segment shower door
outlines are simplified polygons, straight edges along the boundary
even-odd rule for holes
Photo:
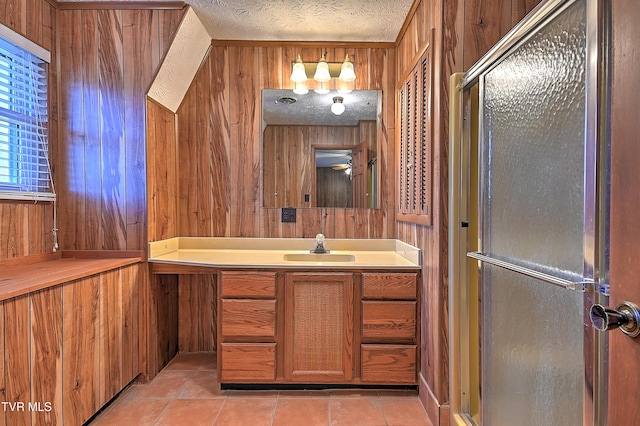
[[[481,304],[481,382],[481,422],[486,425],[577,425],[597,423],[600,407],[598,373],[602,352],[602,339],[591,327],[587,314],[593,302],[601,302],[607,289],[603,283],[607,273],[606,182],[606,144],[599,138],[600,124],[597,107],[603,75],[600,65],[601,35],[596,0],[559,1],[544,1],[487,56],[492,59],[483,61],[466,74],[467,83],[479,87],[479,249],[467,255],[478,260]]]

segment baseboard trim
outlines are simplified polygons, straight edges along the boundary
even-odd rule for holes
[[[447,404],[440,404],[436,397],[434,395],[424,377],[421,373],[419,376],[419,398],[424,407],[431,422],[435,426],[450,426],[450,406]]]

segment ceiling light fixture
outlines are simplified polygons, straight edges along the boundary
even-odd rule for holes
[[[331,106],[331,111],[336,115],[341,115],[345,110],[345,106],[343,102],[344,99],[342,97],[336,96],[337,97],[333,97],[333,103]]]
[[[329,82],[335,78],[339,80],[337,87],[340,92],[347,93],[351,91],[356,77],[353,63],[347,53],[343,62],[326,62],[326,53],[323,53],[320,59],[317,63],[305,63],[299,54],[296,60],[292,65],[292,72],[290,78],[294,85],[294,91],[299,90],[295,93],[302,94],[308,92],[305,82],[311,77],[318,83],[315,91],[322,94],[329,92]]]

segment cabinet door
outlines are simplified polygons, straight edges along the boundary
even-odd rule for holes
[[[329,382],[337,383],[351,380],[353,376],[352,368],[354,311],[353,275],[349,273],[287,273],[286,277],[285,328],[285,376],[288,381],[316,383]]]

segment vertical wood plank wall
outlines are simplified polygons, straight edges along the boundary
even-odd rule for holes
[[[0,201],[0,260],[4,259],[51,252],[53,248],[53,204],[49,202],[41,202],[37,204],[30,202]],[[56,10],[47,2],[43,0],[36,0],[27,2],[23,0],[0,0],[0,23],[8,27],[43,47],[51,52],[51,63],[48,68],[48,76],[50,88],[49,95],[49,104],[55,106],[57,102],[56,37]],[[57,140],[57,131],[58,127],[56,110],[55,107],[49,109],[49,136],[51,145],[55,147]]]
[[[157,162],[147,163],[146,135],[147,131],[146,92],[183,16],[183,10],[107,10],[57,10],[60,68],[59,77],[60,97],[58,114],[60,123],[59,144],[53,149],[55,169],[54,178],[59,189],[59,205],[58,224],[61,248],[68,250],[146,250],[148,217],[146,165],[165,172]],[[150,356],[141,360],[141,369],[153,377],[173,356],[177,348],[177,278],[171,277],[161,280],[149,275],[145,267],[137,279],[142,295],[141,320],[146,333],[141,338],[141,350]],[[163,138],[171,136],[173,120],[166,122],[155,120],[148,130]],[[159,235],[172,231],[172,218],[157,216]],[[164,189],[154,192],[160,200],[173,195]],[[160,144],[153,147],[165,162],[167,158]]]
[[[56,168],[55,178],[59,193],[59,231],[61,248],[68,250],[146,250],[147,197],[146,178],[146,124],[145,119],[146,93],[182,16],[181,10],[84,10],[59,10],[57,18],[60,62],[59,143],[55,150]]]
[[[0,0],[0,22],[49,50],[53,56],[49,70],[50,99],[49,120],[50,154],[54,178],[58,192],[58,225],[61,250],[145,250],[147,241],[146,132],[146,92],[183,16],[184,10],[120,10],[109,8],[99,10],[73,9],[69,4],[58,10],[45,0]],[[132,321],[144,329],[139,341],[139,350],[146,353],[148,344],[153,356],[135,361],[139,370],[155,372],[174,355],[177,347],[177,296],[177,279],[152,285],[144,267],[135,277],[135,286],[140,288],[143,305],[134,309],[148,309],[151,314],[148,323],[151,329],[147,330],[145,310]],[[45,253],[52,250],[53,207],[51,203],[26,203],[2,201],[0,205],[0,259]],[[158,336],[162,336],[167,345],[156,345]]]
[[[347,51],[354,57],[357,75],[357,89],[383,90],[382,125],[378,132],[381,150],[379,158],[382,183],[379,209],[299,209],[297,223],[280,223],[280,210],[263,208],[262,191],[260,101],[262,88],[290,88],[289,77],[291,62],[299,53],[305,58],[319,58],[321,47],[304,46],[213,46],[194,80],[177,113],[178,128],[176,178],[179,209],[171,214],[160,207],[149,216],[176,216],[178,235],[189,236],[286,237],[311,237],[320,231],[330,238],[395,238],[393,165],[395,59],[394,48],[329,48],[328,60],[341,60]],[[149,235],[163,235],[155,223],[150,223]],[[154,152],[157,141],[149,136],[149,153]],[[163,179],[160,175],[149,176],[150,182]],[[148,160],[162,162],[163,158],[157,156]]]
[[[513,0],[505,2],[489,2],[482,0],[461,0],[440,2],[424,0],[417,3],[412,15],[407,18],[406,31],[400,36],[397,51],[397,77],[401,77],[412,68],[426,45],[430,28],[435,28],[434,52],[433,125],[434,132],[433,155],[433,225],[428,227],[398,222],[397,238],[421,248],[424,254],[422,275],[421,378],[420,395],[434,424],[448,421],[449,384],[448,361],[448,268],[447,253],[448,221],[448,175],[449,77],[452,73],[465,71],[472,65],[533,8],[539,0]]]

